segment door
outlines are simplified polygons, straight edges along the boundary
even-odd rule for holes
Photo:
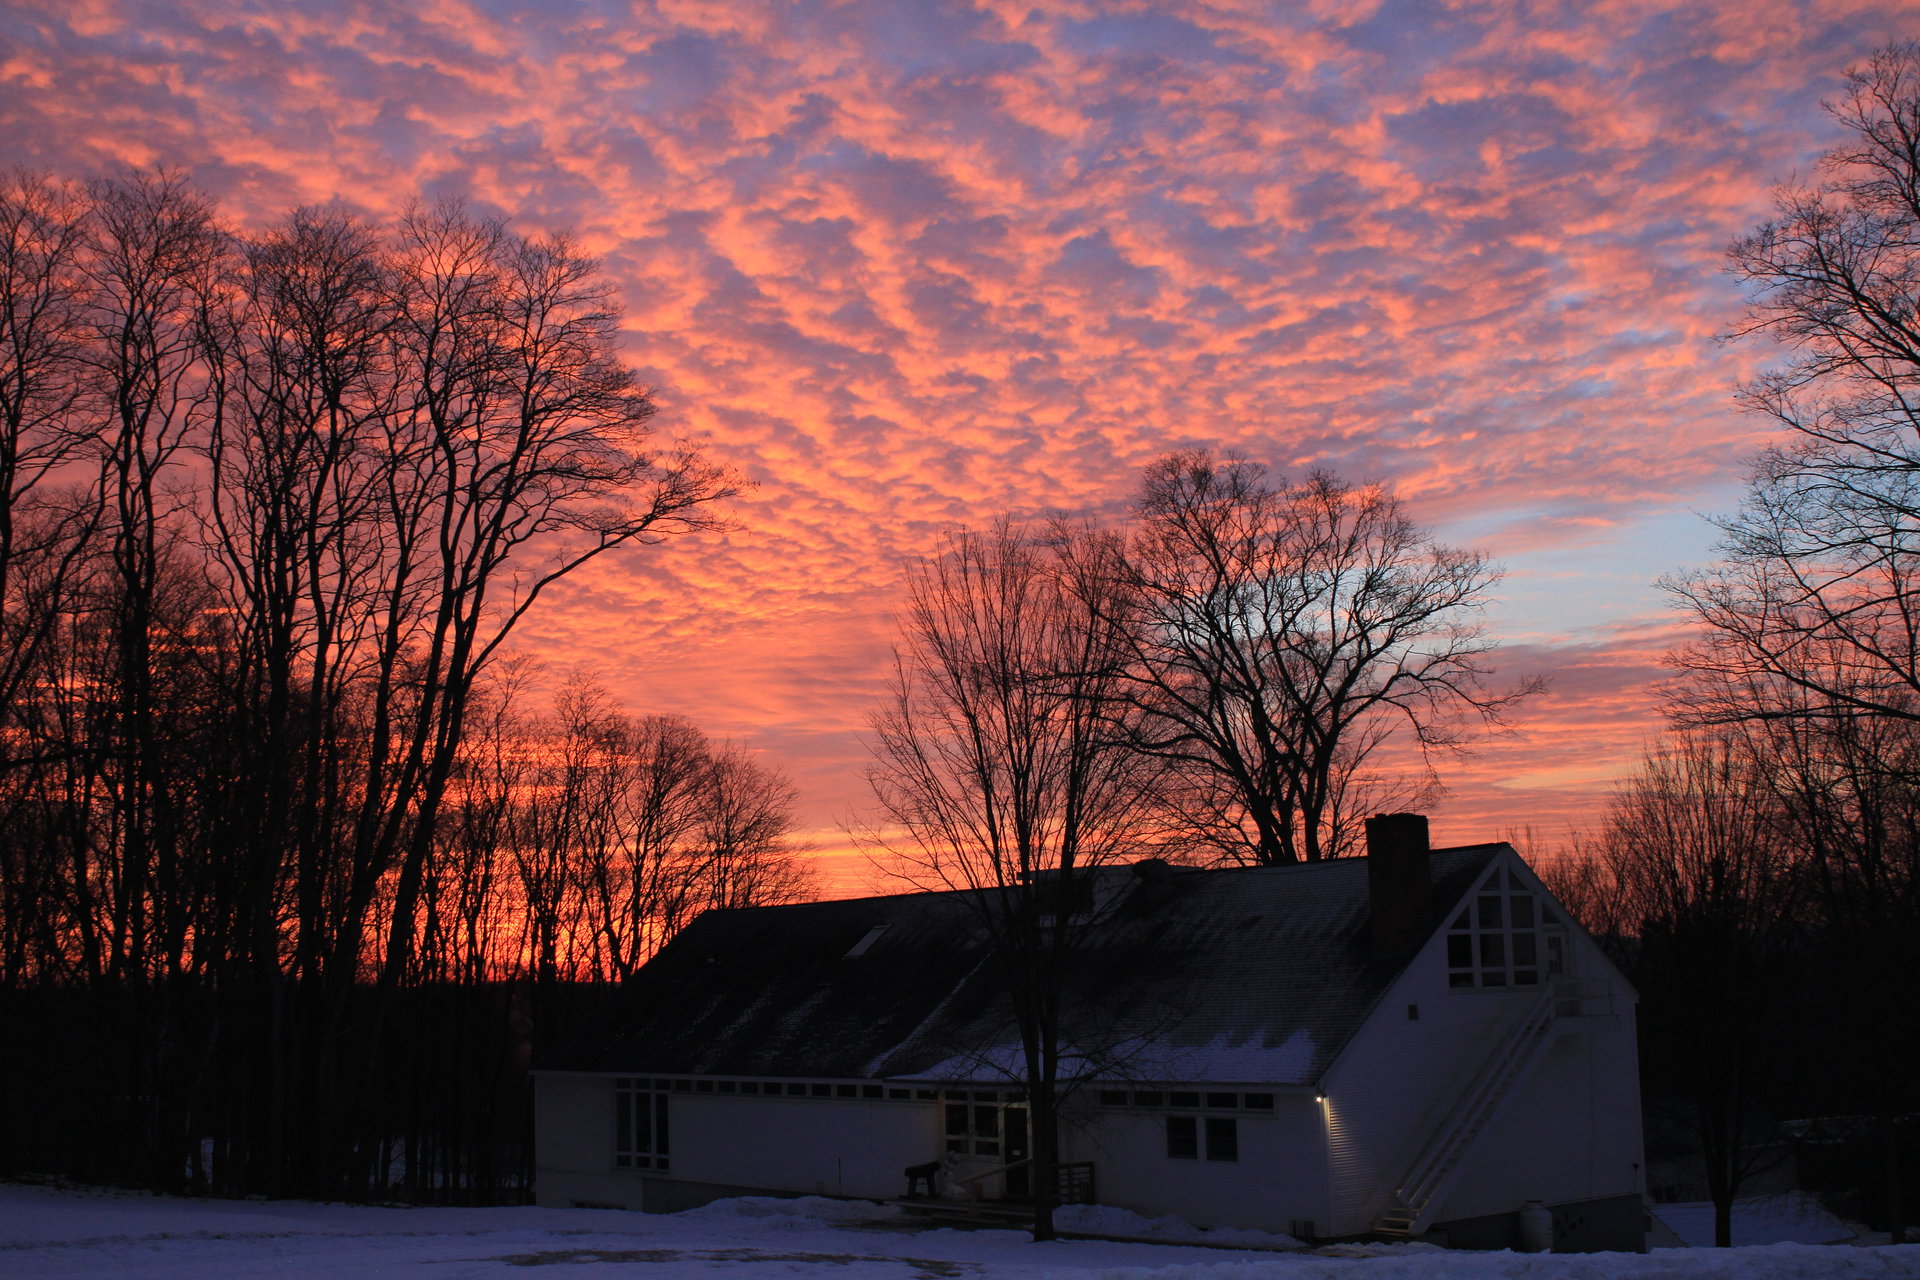
[[[1027,1159],[1031,1153],[1029,1137],[1028,1112],[1026,1106],[1007,1106],[1003,1114],[1003,1127],[1005,1139],[1005,1161],[1010,1165]],[[1009,1168],[1005,1174],[1004,1199],[1024,1201],[1031,1199],[1032,1167],[1021,1163],[1017,1168]]]

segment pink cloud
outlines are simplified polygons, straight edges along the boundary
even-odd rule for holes
[[[883,681],[900,565],[948,528],[1009,510],[1122,510],[1140,465],[1170,447],[1218,443],[1291,471],[1318,465],[1395,483],[1426,521],[1502,523],[1500,551],[1568,554],[1724,494],[1764,428],[1733,413],[1728,393],[1767,353],[1714,342],[1739,309],[1718,255],[1767,209],[1768,188],[1832,139],[1816,104],[1875,37],[1911,26],[1911,4],[1504,4],[1459,13],[1413,0],[1284,9],[1241,3],[649,3],[262,4],[251,0],[90,0],[57,8],[0,4],[0,159],[84,176],[118,163],[181,165],[249,223],[296,202],[339,198],[378,214],[419,195],[459,194],[535,228],[574,227],[622,285],[631,356],[657,388],[667,431],[697,437],[759,482],[737,505],[741,533],[597,568],[542,617],[529,641],[556,667],[597,666],[635,709],[681,711],[761,749],[803,781],[809,822],[825,833],[860,804],[863,720]],[[1611,590],[1520,657],[1561,681],[1522,731],[1454,770],[1443,826],[1594,813],[1606,794],[1592,761],[1630,762],[1652,717],[1652,659],[1624,624],[1661,608],[1652,587]]]

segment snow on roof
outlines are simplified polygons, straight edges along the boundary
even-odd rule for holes
[[[802,1078],[1005,1081],[1019,1076],[1018,1038],[993,951],[965,893],[934,893],[711,912],[701,916],[628,983],[603,1020],[541,1064],[545,1069]],[[1351,859],[1283,867],[1176,870],[1172,875],[1136,877],[1119,868],[1120,890],[1067,967],[1062,1031],[1071,1066],[1086,1077],[1161,1082],[1312,1085],[1350,1038],[1409,957],[1377,953],[1368,940],[1367,862]],[[1432,928],[1505,844],[1489,844],[1434,851]]]

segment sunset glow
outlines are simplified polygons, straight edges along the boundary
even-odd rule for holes
[[[598,675],[634,713],[680,712],[794,777],[805,827],[843,892],[865,875],[844,831],[867,810],[865,726],[885,689],[903,565],[953,527],[1057,510],[1119,516],[1145,463],[1175,447],[1234,449],[1285,474],[1317,468],[1391,484],[1445,541],[1487,549],[1509,569],[1487,629],[1507,642],[1502,677],[1548,676],[1552,686],[1472,758],[1437,762],[1449,793],[1433,813],[1438,844],[1490,839],[1531,827],[1541,847],[1598,818],[1611,786],[1655,731],[1660,656],[1684,636],[1654,580],[1712,556],[1708,513],[1728,508],[1767,425],[1736,410],[1733,387],[1771,358],[1764,346],[1717,341],[1741,316],[1721,254],[1837,134],[1819,107],[1871,48],[1920,33],[1920,5],[1841,0],[1772,4],[1090,3],[783,3],[442,0],[284,5],[251,0],[77,0],[0,5],[0,160],[82,178],[133,165],[177,166],[242,222],[261,225],[292,204],[335,200],[383,216],[417,197],[461,196],[527,230],[573,230],[621,287],[629,356],[655,388],[663,434],[693,438],[755,485],[732,505],[737,528],[594,564],[521,631],[552,684],[574,669]]]

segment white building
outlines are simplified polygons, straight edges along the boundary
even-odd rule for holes
[[[1632,988],[1507,844],[1427,851],[1425,819],[1395,814],[1369,823],[1370,857],[1288,867],[1194,870],[1153,862],[1100,872],[1098,914],[1067,983],[1067,1036],[1084,1070],[1064,1108],[1061,1142],[1066,1195],[1151,1214],[1328,1239],[1413,1232],[1472,1248],[1515,1244],[1521,1207],[1536,1200],[1552,1211],[1556,1249],[1642,1248],[1641,1131]],[[1005,1068],[1019,1059],[992,953],[963,894],[948,892],[707,913],[689,927],[622,991],[620,1013],[536,1072],[536,1190],[539,1203],[675,1210],[731,1194],[783,1192],[897,1199],[908,1191],[907,1168],[944,1160],[943,1194],[1019,1200],[1027,1190],[1025,1105]]]

